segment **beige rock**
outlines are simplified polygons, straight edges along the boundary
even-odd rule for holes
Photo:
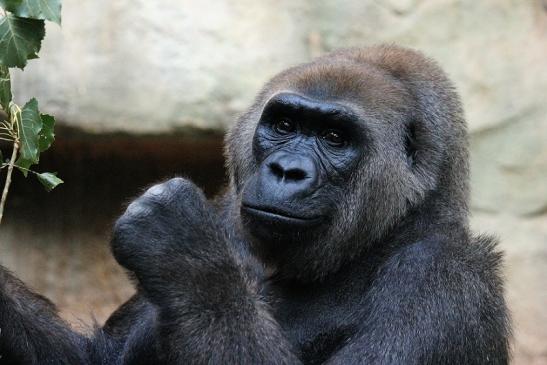
[[[47,110],[57,115],[66,123],[94,131],[121,130],[132,132],[160,132],[189,127],[212,129],[224,128],[247,106],[264,81],[283,68],[307,60],[318,53],[345,46],[361,46],[381,42],[394,42],[420,49],[438,60],[455,81],[463,96],[472,130],[477,130],[518,119],[544,115],[547,107],[542,90],[547,90],[547,72],[544,64],[547,57],[547,13],[538,1],[409,0],[373,1],[353,0],[331,1],[284,0],[271,2],[217,0],[212,2],[166,0],[161,5],[140,0],[91,1],[64,0],[62,29],[50,23],[39,62],[31,62],[26,71],[15,76],[15,86],[20,102],[36,95]]]

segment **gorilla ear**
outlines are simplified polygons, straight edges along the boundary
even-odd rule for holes
[[[442,163],[444,151],[443,144],[443,140],[434,134],[439,132],[438,128],[430,127],[431,123],[415,115],[407,124],[404,136],[404,145],[407,165],[411,173],[416,179],[414,183],[420,186],[419,190],[423,192],[434,188],[438,177],[437,175]]]
[[[414,167],[417,151],[416,127],[416,120],[412,120],[407,126],[406,132],[405,147],[406,154],[409,167]]]

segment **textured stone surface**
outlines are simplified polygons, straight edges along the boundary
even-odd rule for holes
[[[472,167],[473,207],[477,210],[494,213],[499,212],[512,213],[519,216],[528,217],[546,216],[547,210],[547,109],[543,115],[531,116],[516,119],[511,122],[477,132],[472,135],[471,145]],[[538,93],[545,95],[547,104],[547,93]]]
[[[166,0],[160,4],[139,0],[92,1],[64,0],[63,28],[50,24],[39,62],[31,62],[24,74],[17,75],[16,90],[21,100],[36,94],[47,108],[68,123],[97,131],[120,129],[132,132],[163,131],[191,126],[201,128],[220,128],[227,125],[250,101],[262,83],[279,70],[337,47],[366,45],[381,42],[394,42],[418,48],[437,59],[453,78],[462,93],[472,129],[483,129],[525,118],[544,115],[547,107],[539,90],[547,89],[547,76],[544,65],[547,54],[547,13],[538,0],[493,0],[477,2],[472,0],[443,0],[431,1],[409,0],[373,1],[353,0],[331,1],[283,0],[271,2],[217,0],[212,2]]]
[[[25,72],[15,74],[15,92],[20,103],[37,95],[43,110],[58,116],[62,123],[98,133],[119,130],[135,133],[189,132],[201,129],[221,131],[248,105],[263,82],[281,69],[338,47],[367,45],[382,42],[393,42],[417,48],[438,60],[454,81],[463,99],[472,136],[473,225],[477,230],[497,233],[507,254],[508,297],[515,321],[515,364],[547,364],[547,300],[545,296],[547,276],[547,4],[544,0],[399,0],[377,1],[370,0],[186,1],[100,0],[90,1],[64,0],[63,29],[50,25],[39,61],[32,61]]]

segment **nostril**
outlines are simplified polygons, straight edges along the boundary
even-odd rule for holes
[[[295,169],[290,169],[285,172],[285,178],[288,180],[296,181],[303,180],[307,177],[307,175],[305,171],[301,169],[299,169],[293,168]]]
[[[279,178],[283,178],[285,174],[283,168],[277,163],[273,162],[269,164],[269,167],[272,172],[275,176]]]

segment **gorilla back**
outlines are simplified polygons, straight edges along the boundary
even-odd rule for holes
[[[19,354],[43,352],[45,346],[57,346],[56,363],[71,363],[75,357],[89,363],[148,364],[504,364],[508,363],[510,329],[500,276],[501,258],[491,237],[471,235],[468,226],[468,177],[467,132],[459,99],[450,82],[436,64],[415,51],[394,46],[342,50],[282,72],[266,84],[251,107],[232,128],[226,138],[226,157],[231,182],[224,195],[209,203],[198,188],[186,179],[177,178],[155,186],[131,203],[114,228],[112,246],[115,258],[136,278],[138,294],[119,309],[93,337],[78,336],[65,327],[52,311],[35,312],[40,302],[15,279],[8,275],[1,277],[0,350],[11,358],[39,364],[39,357]],[[18,328],[5,319],[14,314],[27,324]],[[52,343],[36,339],[36,333],[51,333]],[[24,334],[28,347],[16,340]]]

